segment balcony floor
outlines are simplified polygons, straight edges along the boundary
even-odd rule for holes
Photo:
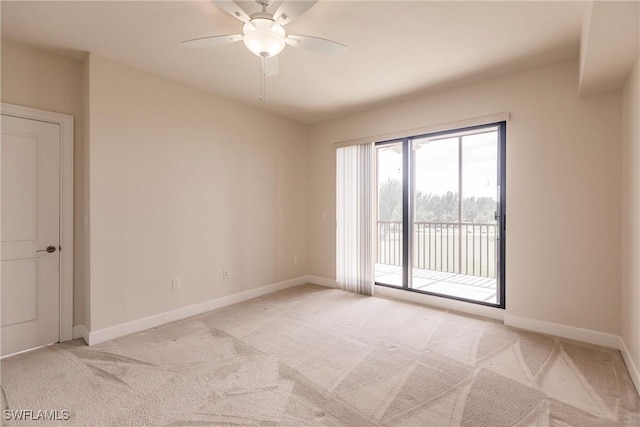
[[[496,292],[497,281],[495,278],[491,278],[421,269],[414,269],[412,288],[434,293],[468,299],[471,300],[497,304],[497,290]],[[394,265],[375,264],[375,278],[376,282],[398,286],[402,286],[402,267]]]

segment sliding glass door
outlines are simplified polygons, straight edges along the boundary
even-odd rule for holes
[[[404,282],[403,277],[404,254],[403,243],[403,221],[404,213],[403,198],[404,194],[403,185],[404,167],[403,144],[402,140],[378,146],[376,151],[378,198],[377,227],[377,242],[376,281],[395,286],[402,286]]]
[[[425,135],[377,144],[377,173],[378,197],[376,283],[494,306],[504,306],[504,180],[505,122],[490,125]]]

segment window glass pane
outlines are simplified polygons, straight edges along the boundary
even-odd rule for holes
[[[413,140],[415,180],[415,214],[414,221],[419,222],[449,223],[458,221],[459,205],[458,201],[459,181],[459,138],[451,138],[432,140],[425,138]]]
[[[498,135],[497,130],[462,137],[462,158],[463,170],[462,203],[463,220],[462,233],[462,249],[461,272],[470,275],[484,277],[492,280],[491,284],[495,287],[498,248],[497,223],[495,216],[498,209],[498,188],[497,184],[498,166]],[[496,291],[482,301],[497,303]]]
[[[391,285],[402,286],[402,261],[403,253],[402,249],[403,239],[402,235],[403,205],[403,177],[402,142],[382,145],[377,147],[377,190],[378,202],[377,239],[376,282]]]
[[[462,189],[463,222],[478,223],[495,223],[495,213],[497,209],[497,160],[497,148],[498,142],[496,131],[462,137],[463,184]]]
[[[395,144],[378,147],[378,219],[382,221],[402,221],[402,143]]]

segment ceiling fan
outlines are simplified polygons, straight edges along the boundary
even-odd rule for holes
[[[237,42],[242,40],[247,48],[253,53],[261,58],[261,94],[260,99],[264,101],[264,77],[277,75],[279,67],[276,57],[287,45],[322,54],[337,55],[346,52],[346,46],[337,42],[313,36],[287,34],[284,26],[288,24],[311,8],[318,0],[283,0],[275,12],[271,13],[267,10],[272,3],[272,0],[254,0],[261,7],[261,11],[250,14],[236,2],[229,0],[213,0],[216,5],[225,12],[243,22],[242,34],[211,36],[188,40],[181,42],[188,47],[209,47]]]

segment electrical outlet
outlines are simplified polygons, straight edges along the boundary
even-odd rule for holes
[[[229,279],[230,277],[229,271],[227,270],[223,270],[222,277],[223,275],[223,279]]]
[[[293,263],[296,264],[298,263],[298,257],[297,255],[293,257]]]
[[[181,284],[180,278],[176,278],[172,279],[172,289],[175,289],[173,290],[180,288]]]

